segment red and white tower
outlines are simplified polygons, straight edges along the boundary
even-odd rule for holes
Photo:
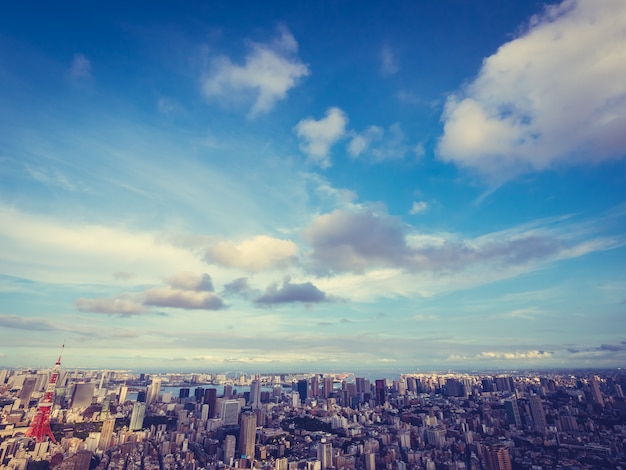
[[[53,370],[43,396],[38,403],[36,414],[27,430],[26,435],[35,438],[38,442],[42,442],[47,435],[52,442],[56,442],[50,426],[50,416],[52,407],[54,403],[55,390],[59,376],[59,371],[61,363],[61,357],[64,346],[63,344],[61,352]]]

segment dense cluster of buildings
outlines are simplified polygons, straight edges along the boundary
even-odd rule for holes
[[[54,381],[54,397],[48,414],[53,436],[37,436],[32,423],[42,420],[41,404],[54,371],[0,370],[0,469],[33,470],[56,468],[63,470],[183,470],[245,468],[273,470],[384,469],[470,470],[626,468],[626,403],[624,397],[626,375],[620,371],[493,375],[463,374],[410,374],[372,381],[349,374],[298,374],[284,375],[138,374],[115,371],[60,371]]]

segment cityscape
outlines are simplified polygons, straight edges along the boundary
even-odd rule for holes
[[[106,370],[63,370],[60,357],[52,370],[0,370],[0,468],[14,470],[42,469],[77,470],[211,470],[237,468],[275,470],[382,469],[473,470],[626,468],[626,397],[626,373],[620,370],[525,373],[410,373],[391,378],[370,379],[349,373],[231,374],[219,373],[153,374]]]
[[[215,0],[105,1],[5,1],[0,12],[0,470],[626,470],[626,0]]]

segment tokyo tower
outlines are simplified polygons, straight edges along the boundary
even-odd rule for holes
[[[54,401],[55,388],[58,380],[61,361],[61,356],[63,351],[64,345],[62,345],[61,352],[53,370],[43,396],[40,400],[37,407],[37,412],[25,434],[36,439],[38,442],[42,442],[47,435],[52,442],[56,442],[50,426],[50,417],[51,411]]]

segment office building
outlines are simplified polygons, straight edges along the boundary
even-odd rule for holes
[[[256,437],[256,414],[251,412],[246,412],[241,415],[241,420],[239,442],[239,453],[242,458],[254,458],[254,454]]]

